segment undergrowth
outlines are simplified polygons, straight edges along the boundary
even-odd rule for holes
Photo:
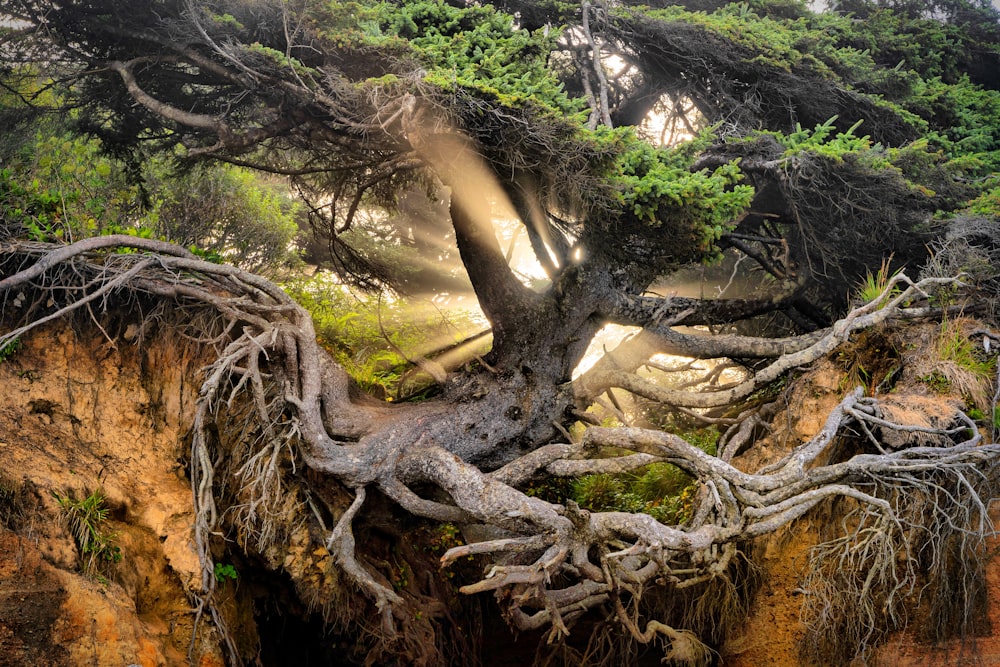
[[[613,474],[608,473],[587,475],[571,482],[567,497],[586,509],[594,511],[617,511],[648,514],[665,525],[684,524],[690,517],[696,489],[693,477],[681,469],[669,463],[653,463],[634,472]],[[711,455],[715,455],[719,432],[713,427],[678,434],[691,444]]]
[[[903,366],[903,349],[906,345],[895,330],[880,327],[864,331],[854,336],[839,348],[834,358],[844,373],[839,385],[841,392],[848,392],[859,386],[864,387],[867,396],[890,392],[898,379]]]
[[[430,358],[439,359],[444,367],[456,366],[488,351],[488,338],[480,338],[468,345],[462,345],[486,327],[479,313],[471,310],[441,310],[429,302],[406,302],[359,295],[320,276],[305,280],[286,283],[282,288],[312,315],[318,341],[366,392],[389,401],[426,398],[433,394],[436,387],[434,379],[420,370],[416,360]]]

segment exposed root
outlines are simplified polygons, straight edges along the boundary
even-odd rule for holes
[[[896,318],[926,316],[934,310],[908,307],[917,299],[926,299],[929,291],[945,287],[958,287],[962,282],[951,278],[927,278],[915,283],[901,272],[889,280],[880,297],[854,309],[814,340],[807,345],[798,345],[799,341],[788,341],[790,351],[782,354],[768,365],[734,386],[720,387],[709,385],[701,391],[695,392],[661,386],[628,370],[606,370],[591,372],[582,377],[578,387],[581,396],[594,397],[612,387],[619,387],[639,396],[671,406],[689,408],[709,408],[732,405],[747,397],[762,387],[776,380],[791,370],[812,363],[831,352],[854,332],[875,326]],[[697,356],[699,346],[711,339],[698,336],[687,336],[684,345],[687,349],[681,352]],[[667,338],[665,345],[678,344],[679,335],[671,330],[660,333]],[[752,340],[742,342],[748,350],[753,349]],[[735,350],[728,356],[737,356],[739,350]],[[727,356],[713,353],[707,356]]]
[[[636,640],[643,644],[650,643],[657,635],[661,635],[667,639],[669,643],[664,653],[663,662],[694,667],[708,665],[714,652],[704,644],[691,631],[677,630],[665,624],[655,620],[648,621],[644,630],[640,631],[638,625],[626,610],[619,599],[615,599],[614,606],[617,617]]]
[[[871,506],[850,503],[838,509],[846,532],[824,542],[810,551],[808,573],[803,586],[807,594],[803,610],[804,620],[811,629],[802,648],[807,657],[848,663],[857,655],[866,656],[888,632],[907,625],[907,609],[914,597],[926,597],[930,605],[929,637],[936,641],[955,636],[967,636],[975,632],[985,600],[983,562],[986,539],[994,533],[987,517],[986,499],[994,486],[995,462],[951,461],[937,465],[911,458],[907,464],[873,474],[862,484],[889,502],[891,513],[873,512]]]
[[[596,608],[618,619],[636,642],[664,641],[666,659],[696,665],[710,659],[707,647],[688,633],[660,620],[626,613],[627,600],[637,601],[651,588],[664,587],[678,594],[728,577],[744,543],[783,528],[819,505],[837,500],[853,508],[840,533],[815,549],[809,602],[817,652],[869,649],[887,629],[904,624],[901,601],[916,591],[971,600],[978,595],[972,563],[986,533],[986,505],[1000,444],[982,444],[975,423],[962,413],[947,427],[898,424],[872,399],[853,391],[832,411],[820,432],[779,461],[755,472],[740,471],[729,462],[766,421],[747,413],[731,429],[719,457],[711,456],[676,435],[643,428],[588,427],[580,442],[550,444],[510,456],[490,473],[469,461],[476,449],[459,436],[454,410],[432,403],[394,408],[353,405],[345,377],[317,346],[309,315],[272,283],[234,268],[206,263],[166,244],[129,237],[101,237],[58,248],[35,246],[19,249],[38,261],[0,281],[0,291],[49,288],[59,280],[69,285],[55,309],[0,337],[0,345],[33,327],[127,288],[210,309],[223,317],[218,331],[205,335],[220,345],[217,360],[205,370],[192,430],[191,477],[196,515],[193,537],[203,567],[197,614],[209,611],[237,665],[241,660],[214,601],[213,543],[223,529],[222,514],[233,518],[246,543],[263,553],[308,514],[287,483],[305,467],[356,492],[325,542],[340,569],[379,609],[383,635],[391,638],[401,596],[371,573],[357,550],[352,525],[373,487],[415,516],[478,526],[490,537],[446,551],[442,566],[473,554],[487,561],[483,578],[461,587],[464,593],[496,592],[513,626],[525,630],[548,628],[554,641],[570,633],[576,620]],[[517,488],[538,475],[578,475],[601,470],[628,470],[652,462],[669,462],[692,475],[699,487],[690,523],[668,526],[643,513],[585,511],[573,504],[559,505],[530,496]],[[612,371],[604,379],[650,398],[692,408],[733,403],[793,368],[819,359],[854,331],[900,317],[931,313],[913,303],[934,286],[957,284],[951,280],[931,279],[915,283],[899,275],[885,290],[901,287],[899,295],[857,308],[820,338],[811,337],[738,386],[693,393],[628,382]],[[837,438],[848,429],[863,433],[875,450],[840,462],[831,456]],[[956,588],[921,587],[921,575],[942,577],[957,570]],[[505,402],[488,403],[499,423],[512,423],[520,413]],[[109,249],[125,246],[157,255],[115,255]],[[596,460],[593,453],[613,448],[627,455]],[[912,446],[914,438],[930,435],[939,446]],[[938,624],[971,622],[948,611]],[[879,434],[887,431],[899,436],[889,448]],[[219,509],[225,487],[232,505],[224,512]],[[56,282],[46,273],[64,270]]]
[[[392,617],[392,605],[401,603],[402,599],[391,589],[375,581],[373,577],[365,571],[355,558],[355,541],[351,527],[352,522],[363,504],[366,496],[365,487],[355,489],[356,497],[350,506],[339,519],[326,544],[328,550],[335,555],[337,563],[354,583],[373,598],[380,613],[383,630],[389,638],[395,637],[395,629]]]

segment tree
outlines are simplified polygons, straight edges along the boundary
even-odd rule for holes
[[[10,219],[24,228],[23,233],[37,241],[60,239],[69,241],[101,233],[122,232],[156,237],[222,257],[230,263],[255,272],[274,274],[293,266],[298,258],[291,247],[297,231],[296,220],[298,205],[284,189],[270,186],[259,176],[246,169],[222,164],[203,164],[179,175],[167,156],[124,161],[106,153],[100,140],[74,133],[72,119],[47,113],[61,101],[57,87],[40,84],[41,74],[31,67],[21,76],[8,76],[4,83],[9,91],[2,104],[11,129],[0,149],[3,171],[4,204],[10,209],[33,209],[31,214]],[[42,103],[24,104],[25,97]]]
[[[152,225],[156,235],[187,247],[195,247],[223,258],[226,262],[256,273],[279,273],[294,265],[296,258],[291,248],[297,232],[296,220],[297,203],[278,187],[268,187],[246,169],[224,165],[203,165],[179,178],[166,178],[161,174],[158,181],[147,178],[147,187],[156,191]]]
[[[356,550],[352,526],[370,495],[385,496],[411,515],[477,529],[478,540],[446,552],[443,563],[478,554],[490,562],[482,579],[462,591],[496,591],[512,625],[523,630],[546,628],[557,641],[586,613],[615,618],[636,642],[662,642],[668,658],[698,663],[708,651],[692,634],[639,614],[642,591],[657,585],[676,592],[729,576],[745,541],[775,531],[833,496],[856,500],[862,526],[855,536],[872,555],[893,609],[905,500],[960,486],[968,491],[966,505],[934,504],[946,516],[929,547],[944,549],[953,529],[964,535],[982,516],[997,444],[982,445],[973,421],[959,411],[957,426],[933,430],[948,446],[912,446],[823,463],[838,433],[849,427],[913,432],[880,416],[877,399],[849,392],[817,437],[760,472],[739,471],[730,460],[752,441],[757,412],[748,398],[791,371],[826,355],[854,332],[892,320],[941,315],[936,289],[967,294],[954,276],[930,275],[914,282],[901,273],[880,283],[875,300],[850,308],[847,289],[890,258],[894,268],[924,264],[929,244],[960,245],[945,219],[988,191],[1000,157],[1000,95],[989,73],[998,56],[995,12],[934,14],[863,5],[877,19],[862,23],[840,14],[814,14],[797,2],[760,2],[689,8],[528,1],[497,4],[260,2],[169,0],[141,7],[116,1],[14,0],[4,45],[12,60],[44,60],[70,80],[83,128],[123,155],[146,142],[182,150],[191,163],[215,160],[287,176],[309,204],[313,223],[342,269],[372,287],[394,278],[348,239],[364,214],[397,210],[401,192],[448,202],[450,225],[468,279],[493,330],[490,354],[449,377],[429,359],[420,361],[442,390],[428,402],[376,405],[355,396],[346,373],[319,350],[308,314],[275,285],[237,268],[205,263],[181,248],[153,240],[106,235],[55,248],[8,243],[0,291],[67,286],[53,314],[33,314],[0,338],[3,344],[40,322],[126,287],[217,311],[219,357],[205,375],[194,431],[191,473],[199,519],[193,531],[204,565],[202,607],[225,633],[225,620],[213,603],[212,535],[221,521],[217,477],[240,471],[233,518],[246,547],[263,554],[295,521],[334,522],[324,541],[342,571],[380,610],[386,636],[416,623],[400,596]],[[663,461],[689,472],[699,484],[690,519],[672,526],[640,512],[590,511],[524,493],[539,478],[630,470]],[[602,426],[587,408],[613,390],[624,390],[695,420],[728,426],[718,456],[711,456],[676,435],[654,429]],[[652,288],[683,266],[716,260],[724,250],[751,259],[767,289],[748,299],[663,297]],[[745,373],[732,386],[718,387],[708,376],[691,388],[671,388],[637,372],[657,352],[740,361]],[[491,224],[500,217],[520,224],[548,281],[528,287],[512,270]],[[572,376],[592,339],[607,322],[642,328],[577,379]],[[694,140],[675,147],[658,145],[638,126],[654,109],[690,126]],[[313,515],[281,497],[295,475],[297,493],[310,486]],[[775,338],[739,334],[736,326],[764,315]],[[252,449],[226,441],[224,423],[255,435]],[[354,496],[343,512],[321,488],[349,488]],[[983,224],[964,241],[983,246]],[[692,333],[680,327],[712,327],[719,335]],[[932,39],[943,46],[932,54],[919,47]],[[588,425],[581,438],[568,431],[578,421]]]

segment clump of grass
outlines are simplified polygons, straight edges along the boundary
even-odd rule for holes
[[[926,384],[939,393],[954,393],[963,397],[968,404],[984,411],[992,411],[991,392],[997,366],[997,356],[988,355],[981,345],[970,340],[964,320],[944,320],[934,344],[937,360],[920,376]]]
[[[894,279],[903,271],[902,267],[891,273],[891,266],[892,254],[888,257],[883,259],[879,270],[873,275],[870,271],[857,287],[855,297],[861,303],[868,303],[881,299],[880,304],[886,302],[900,293],[899,287],[895,287],[883,296],[890,282]]]
[[[34,509],[34,497],[30,483],[16,480],[0,473],[0,527],[16,532],[24,525]]]
[[[107,519],[110,511],[106,504],[102,491],[96,490],[84,498],[78,500],[69,494],[62,496],[57,493],[53,493],[63,513],[64,518],[80,552],[82,569],[89,574],[98,576],[101,570],[119,562],[123,555],[117,543],[117,533],[105,531],[104,524]]]
[[[946,320],[942,325],[941,332],[937,346],[942,359],[954,362],[957,366],[978,376],[983,376],[990,379],[996,369],[996,356],[986,356],[980,345],[973,343],[959,325],[952,325]]]

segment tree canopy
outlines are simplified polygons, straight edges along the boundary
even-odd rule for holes
[[[513,625],[562,637],[587,609],[618,619],[637,642],[663,641],[677,660],[694,645],[687,635],[653,619],[642,629],[620,599],[658,581],[681,587],[703,585],[733,566],[738,543],[776,530],[831,496],[851,497],[867,508],[861,519],[892,531],[901,471],[913,469],[912,489],[967,482],[996,452],[965,435],[970,418],[935,433],[955,438],[945,447],[918,447],[822,464],[828,446],[847,423],[890,428],[872,397],[849,393],[819,436],[781,461],[752,474],[735,469],[730,460],[752,440],[756,415],[747,398],[845,342],[852,333],[890,320],[938,316],[961,303],[988,316],[1000,294],[996,259],[1000,245],[1000,14],[986,2],[847,1],[819,14],[796,0],[657,2],[325,2],[318,0],[156,0],[10,0],[0,41],[10,118],[71,108],[74,125],[125,166],[166,155],[189,173],[189,185],[161,203],[160,221],[184,222],[189,232],[170,235],[185,245],[237,232],[228,222],[207,235],[185,209],[186,196],[203,188],[242,188],[237,167],[285,178],[304,204],[315,252],[346,281],[368,289],[447,290],[468,280],[491,327],[492,349],[461,368],[417,360],[442,391],[428,402],[394,406],[359,401],[342,369],[319,351],[309,316],[273,284],[149,237],[93,236],[53,250],[23,245],[25,206],[12,207],[14,189],[0,182],[4,232],[10,243],[0,289],[49,288],[48,270],[76,286],[55,308],[69,310],[134,280],[143,292],[213,307],[227,323],[211,334],[222,352],[206,377],[195,426],[191,473],[200,515],[195,537],[207,565],[218,517],[211,448],[232,448],[241,480],[239,520],[262,554],[280,533],[279,493],[298,461],[354,494],[348,506],[315,514],[337,519],[326,543],[344,572],[382,611],[386,632],[403,618],[402,599],[355,556],[352,522],[374,489],[414,516],[488,528],[483,539],[447,552],[444,562],[485,553],[494,568],[466,592],[498,591]],[[629,470],[664,461],[688,471],[700,484],[694,511],[682,522],[639,512],[593,511],[523,493],[538,478]],[[587,409],[615,390],[629,392],[683,418],[728,427],[717,457],[655,428],[607,428]],[[666,296],[677,270],[723,261],[747,265],[756,289],[744,299]],[[737,361],[742,374],[723,387],[712,373],[684,388],[638,373],[658,353]],[[642,329],[583,373],[573,374],[598,331],[610,322]],[[525,280],[494,231],[500,222],[525,235],[544,279]],[[214,425],[246,419],[260,436],[255,453],[235,447]],[[458,252],[464,277],[433,270],[445,254]],[[883,278],[865,304],[851,294],[881,269]],[[28,330],[42,315],[32,310],[0,343]],[[211,608],[212,579],[206,574],[203,601]],[[137,256],[107,254],[115,246],[139,250]]]
[[[522,221],[553,284],[585,252],[584,266],[610,260],[636,270],[635,290],[684,263],[709,259],[723,247],[748,250],[778,277],[826,283],[825,299],[842,308],[844,291],[882,257],[894,253],[899,265],[919,265],[927,242],[942,231],[934,216],[955,212],[983,189],[974,185],[997,168],[997,17],[988,5],[864,5],[816,15],[798,3],[744,3],[690,8],[516,3],[501,6],[436,3],[217,3],[163,2],[147,15],[115,3],[16,3],[12,13],[32,26],[18,31],[44,38],[44,47],[28,41],[27,59],[43,48],[74,82],[72,93],[81,124],[114,152],[134,152],[141,146],[182,145],[187,159],[217,158],[289,175],[310,205],[314,226],[339,268],[371,285],[392,281],[394,271],[348,241],[359,212],[374,206],[395,209],[400,195],[417,183],[439,197],[444,185],[456,200]],[[701,139],[677,149],[657,144],[639,124],[653,113],[686,124]],[[481,194],[463,194],[456,175],[483,169]],[[768,244],[745,237],[787,239],[787,264]],[[463,255],[485,251],[466,242],[458,232]],[[451,158],[467,150],[474,165]],[[7,48],[19,52],[14,33]]]

